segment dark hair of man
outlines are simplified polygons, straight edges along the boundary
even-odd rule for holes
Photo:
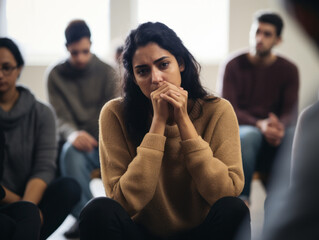
[[[181,74],[181,85],[188,93],[188,99],[194,99],[203,98],[209,94],[204,89],[201,85],[199,76],[200,68],[199,64],[183,44],[174,31],[162,23],[156,22],[157,23],[148,22],[138,26],[138,28],[132,31],[126,39],[123,54],[123,65],[125,70],[124,75],[124,105],[125,123],[132,141],[136,142],[136,144],[140,143],[147,131],[150,124],[149,117],[152,112],[152,105],[150,100],[146,97],[135,83],[132,61],[134,54],[138,47],[146,46],[149,43],[157,43],[161,48],[170,52],[176,59],[179,64],[184,64],[184,70]]]
[[[68,25],[65,31],[66,45],[67,46],[72,43],[77,42],[83,38],[86,37],[89,39],[90,39],[91,35],[90,29],[89,28],[85,21],[81,20],[72,20]]]
[[[17,63],[17,66],[18,68],[23,66],[24,65],[24,61],[20,51],[18,47],[11,39],[7,38],[0,38],[0,48],[7,48],[13,55]]]
[[[276,33],[277,37],[280,37],[282,32],[283,26],[284,26],[282,18],[277,14],[272,12],[266,12],[262,11],[264,12],[258,12],[256,16],[255,15],[255,20],[262,23],[266,23],[274,25],[276,29]]]

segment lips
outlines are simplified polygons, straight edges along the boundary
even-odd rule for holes
[[[255,46],[258,48],[262,48],[263,46],[263,44],[261,43],[259,43]]]

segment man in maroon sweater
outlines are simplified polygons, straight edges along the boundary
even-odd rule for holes
[[[292,140],[288,135],[293,134],[293,128],[289,128],[295,123],[297,116],[298,94],[299,82],[298,71],[296,66],[288,60],[273,53],[272,49],[281,42],[281,34],[283,26],[283,21],[279,15],[269,12],[258,12],[251,28],[250,37],[250,50],[245,52],[238,54],[227,62],[221,76],[222,96],[230,101],[234,108],[239,121],[243,163],[245,178],[245,186],[241,196],[244,201],[249,204],[250,187],[254,171],[257,169],[263,173],[263,176],[269,176],[274,157],[280,148],[284,145],[285,139]],[[291,147],[291,143],[286,144]]]

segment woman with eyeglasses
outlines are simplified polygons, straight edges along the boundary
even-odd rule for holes
[[[80,197],[80,189],[77,183],[73,180],[69,178],[61,178],[55,180],[56,168],[56,150],[57,152],[55,121],[54,115],[51,109],[44,104],[36,100],[33,94],[25,87],[17,85],[17,80],[21,73],[24,63],[22,56],[17,46],[11,39],[5,38],[0,38],[0,126],[3,130],[5,140],[4,155],[2,163],[3,172],[0,181],[1,186],[4,191],[4,197],[0,201],[0,207],[5,209],[8,205],[26,201],[30,202],[37,206],[38,210],[38,216],[41,220],[41,229],[38,235],[40,239],[45,239],[55,231],[67,216]],[[22,206],[15,217],[17,219],[22,216],[26,215],[25,210]],[[14,230],[12,234],[13,239],[23,239],[16,236],[16,232]],[[5,239],[1,235],[2,231],[0,231],[0,239]],[[13,225],[18,223],[13,221]]]
[[[241,157],[238,124],[233,108],[226,100],[209,95],[200,84],[199,73],[199,65],[174,31],[163,23],[143,23],[129,34],[126,40],[123,55],[123,63],[125,68],[124,81],[124,98],[109,101],[102,110],[100,116],[100,142],[101,173],[106,193],[109,198],[94,198],[83,210],[80,217],[80,239],[140,239],[179,239],[220,239],[227,240],[234,239],[241,223],[245,225],[245,230],[250,231],[249,211],[244,202],[237,197],[242,191],[244,180]]]
[[[18,240],[19,239],[38,239],[41,225],[39,211],[36,205],[30,202],[24,201],[13,202],[15,203],[5,204],[0,204],[0,238],[5,240],[10,239]],[[2,179],[3,171],[3,163],[5,151],[5,138],[3,130],[0,125],[0,180]],[[6,193],[4,189],[0,183],[0,201],[5,198]]]

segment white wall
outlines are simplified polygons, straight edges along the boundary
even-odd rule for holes
[[[248,46],[248,35],[254,12],[260,9],[270,9],[280,13],[283,17],[285,24],[283,35],[283,43],[276,50],[280,53],[286,56],[297,64],[300,72],[301,83],[300,94],[300,102],[299,107],[302,109],[317,99],[319,86],[319,61],[314,48],[304,36],[296,25],[285,13],[276,2],[276,0],[230,0],[229,39],[229,53]],[[116,43],[123,41],[131,29],[136,27],[136,0],[111,0],[111,36],[111,42]],[[44,73],[47,66],[26,66],[21,76],[20,82],[30,87],[37,97],[45,101],[45,85],[43,79]],[[220,63],[208,65],[202,63],[202,79],[203,85],[213,92],[216,90],[216,82]]]

